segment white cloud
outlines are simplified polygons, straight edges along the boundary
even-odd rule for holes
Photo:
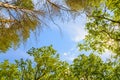
[[[86,20],[87,22],[85,15],[81,15],[83,16],[79,16],[73,21],[74,20],[70,20],[67,22],[68,21],[64,22],[64,23],[58,20],[55,21],[56,24],[55,24],[52,22],[48,24],[53,25],[51,28],[51,29],[56,30],[57,30],[57,31],[61,29],[61,32],[67,34],[73,42],[78,42],[84,39],[85,37],[86,34],[87,36],[87,31],[85,31],[84,27],[85,29]]]
[[[65,51],[64,56],[67,56],[67,53]]]
[[[72,41],[76,42],[80,42],[79,41],[84,39],[86,34],[87,34],[87,30],[86,32],[84,28],[85,27],[86,19],[82,19],[81,17],[78,17],[79,21],[77,19],[76,22],[71,21],[67,23],[64,23],[62,29],[63,31],[67,33],[70,37]],[[78,21],[78,22],[77,23],[77,21]]]
[[[63,52],[65,53],[61,54],[60,55],[61,60],[66,61],[70,63],[72,63],[74,59],[78,57],[78,55],[83,54],[87,55],[87,56],[91,53],[89,52],[85,53],[87,52],[79,52],[78,48],[75,47],[75,46],[68,51],[69,52]],[[115,54],[108,50],[106,50],[105,53],[101,54],[96,53],[96,55],[100,56],[103,61],[107,61],[106,60],[111,58],[111,57],[115,56]]]
[[[70,52],[65,52],[66,54],[61,55],[61,60],[71,62],[76,58],[78,54]]]
[[[66,61],[70,63],[72,63],[72,62],[80,53],[76,47],[77,46],[73,46],[69,51],[65,52],[62,54],[60,54],[61,60]]]

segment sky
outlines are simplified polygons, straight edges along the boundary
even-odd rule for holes
[[[82,41],[87,33],[84,29],[85,23],[86,23],[86,19],[82,17],[84,17],[84,15],[81,15],[83,16],[79,16],[75,21],[70,20],[69,22],[64,22],[64,23],[58,20],[54,22],[59,25],[60,28],[53,23],[49,23],[49,27],[43,27],[39,34],[37,36],[37,40],[34,33],[33,34],[32,32],[30,37],[25,44],[23,44],[21,43],[19,47],[15,50],[12,48],[5,53],[1,55],[0,56],[0,61],[2,61],[6,59],[7,59],[12,62],[13,61],[16,59],[24,58],[26,59],[31,57],[25,53],[32,47],[39,48],[43,46],[46,46],[53,45],[53,47],[60,55],[61,60],[65,60],[69,62],[72,62],[74,58],[78,56],[81,53],[78,50],[77,46],[78,42]]]
[[[46,46],[53,45],[53,47],[60,55],[60,59],[64,61],[66,61],[70,63],[72,63],[73,59],[74,59],[80,54],[84,54],[89,55],[89,53],[88,52],[80,51],[82,52],[78,51],[78,49],[77,45],[80,41],[81,43],[85,37],[86,34],[87,36],[87,31],[84,29],[86,21],[85,15],[81,15],[78,17],[73,21],[71,20],[68,22],[64,22],[64,23],[59,20],[56,20],[55,22],[60,28],[53,23],[48,23],[49,27],[45,27],[45,25],[37,36],[37,40],[34,33],[31,33],[31,35],[29,39],[28,39],[26,43],[23,44],[22,42],[19,47],[15,50],[12,48],[5,53],[1,54],[0,57],[0,62],[1,62],[7,59],[11,62],[14,62],[15,59],[18,59],[19,61],[20,58],[29,59],[27,58],[32,59],[26,52],[31,48],[33,47],[38,48],[43,47],[41,46]],[[109,51],[105,51],[107,52],[101,56],[104,59],[110,56],[110,52]]]

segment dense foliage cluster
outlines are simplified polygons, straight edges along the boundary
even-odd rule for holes
[[[88,18],[85,28],[88,32],[88,36],[87,34],[84,40],[84,43],[81,43],[79,44],[80,50],[87,50],[85,51],[91,50],[96,51],[100,53],[106,52],[105,51],[106,49],[111,51],[119,56],[120,54],[120,13],[119,15],[120,11],[120,7],[119,9],[120,1],[118,0],[98,0],[100,1],[96,0],[74,0],[72,3],[72,0],[67,0],[68,2],[71,1],[71,2],[73,5],[69,5],[70,3],[67,4],[71,7],[69,8],[71,8],[75,7],[73,8],[77,9],[85,14],[86,14],[87,19]],[[80,7],[81,6],[82,6],[82,9],[79,10],[78,7],[79,9],[79,5]],[[81,3],[82,4],[86,4],[85,5],[80,5],[78,4]],[[74,4],[76,3],[76,5],[75,5]],[[78,5],[78,6],[75,6]]]
[[[34,48],[30,49],[27,53],[32,57],[33,57],[33,59],[29,59],[25,60],[21,59],[22,60],[15,60],[15,63],[11,63],[7,60],[3,61],[5,62],[0,63],[0,80],[78,80],[82,79],[87,80],[119,80],[120,78],[120,58],[114,59],[116,58],[112,58],[105,62],[98,56],[94,55],[96,54],[90,54],[89,56],[83,55],[85,54],[80,55],[76,58],[74,60],[72,64],[68,64],[67,62],[63,61],[60,60],[59,56],[56,51],[56,50],[53,49],[52,46],[47,46],[49,47]]]

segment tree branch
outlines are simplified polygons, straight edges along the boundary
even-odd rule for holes
[[[103,30],[99,32],[103,32],[107,34],[110,38],[115,40],[116,41],[120,41],[120,39],[116,39],[111,36],[110,33],[106,32],[108,31]]]
[[[77,12],[76,10],[72,10],[67,8],[63,6],[58,5],[54,3],[49,0],[47,0],[48,3],[55,7],[64,11]]]
[[[99,16],[87,15],[89,17],[99,18],[104,19],[110,21],[114,23],[116,23],[120,24],[120,21],[112,20],[114,19],[107,18],[103,16]]]
[[[17,6],[6,3],[2,2],[0,2],[0,7],[7,8],[7,9],[11,9],[18,10],[19,8],[20,11],[31,12],[44,14],[44,12],[43,11],[33,10],[27,9]]]
[[[9,22],[17,22],[15,20],[7,19],[0,19],[0,22],[4,23]]]

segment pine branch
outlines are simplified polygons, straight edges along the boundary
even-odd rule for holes
[[[15,22],[15,20],[7,19],[0,19],[0,22],[4,23],[9,22]]]
[[[44,14],[44,12],[43,11],[33,10],[28,9],[17,6],[9,4],[9,3],[0,2],[0,7],[2,7],[7,9],[11,9],[18,10],[25,12],[29,12],[32,13],[30,12],[34,13],[32,12],[37,13]]]

